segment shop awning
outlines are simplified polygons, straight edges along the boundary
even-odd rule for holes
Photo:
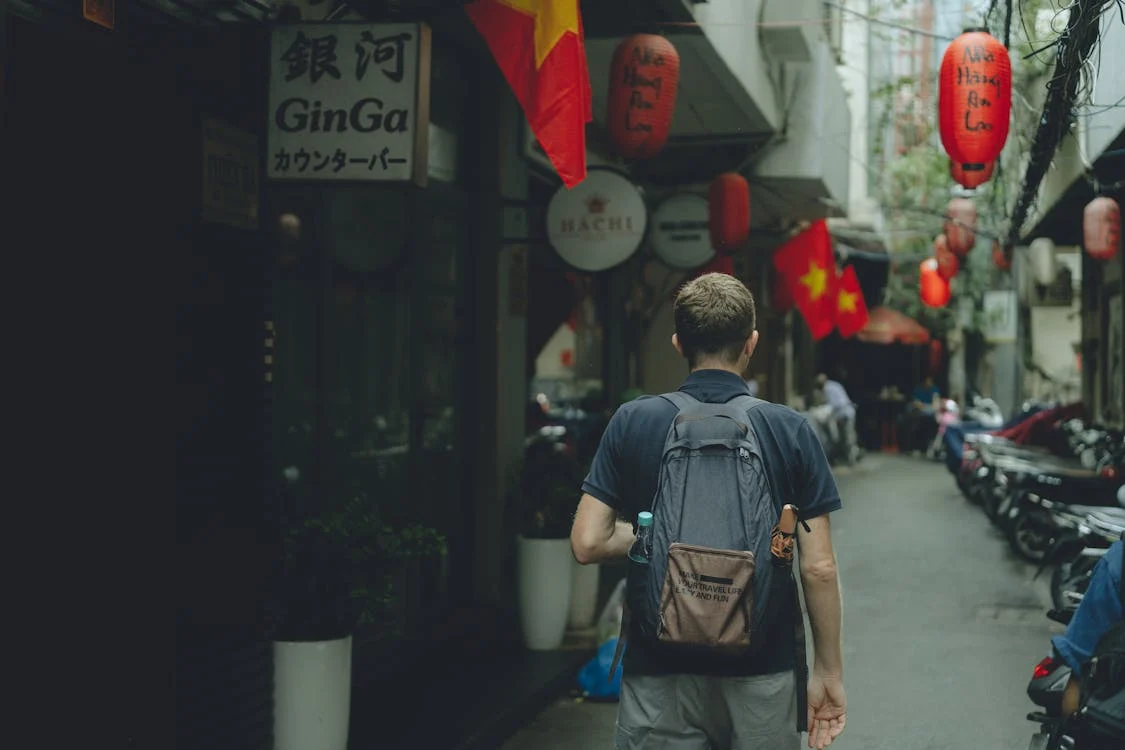
[[[928,330],[916,321],[900,312],[884,306],[878,306],[870,312],[868,324],[855,335],[857,339],[866,343],[887,344],[897,343],[911,345],[925,344],[930,340],[931,336]]]

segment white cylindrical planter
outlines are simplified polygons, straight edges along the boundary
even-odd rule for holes
[[[538,651],[559,649],[564,638],[569,612],[574,562],[569,539],[530,539],[520,536],[518,540],[518,559],[517,563],[519,610],[525,645],[529,649]]]
[[[600,564],[580,565],[575,560],[572,578],[572,587],[568,623],[570,629],[580,630],[592,627],[595,621],[600,575]]]
[[[274,750],[347,750],[350,708],[352,637],[337,640],[309,642],[274,642]]]

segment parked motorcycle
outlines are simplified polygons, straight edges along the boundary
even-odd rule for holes
[[[1091,528],[1107,528],[1110,536],[1117,537],[1120,532],[1115,530],[1125,511],[1118,503],[1118,494],[1125,482],[1125,441],[1115,436],[1111,441],[1098,440],[1095,465],[1092,469],[1060,466],[1039,465],[1034,470],[1017,472],[1006,484],[1007,495],[997,505],[995,522],[1005,532],[1014,552],[1035,563],[1047,559],[1058,535],[1075,532],[1080,522]],[[1089,441],[1089,431],[1085,431],[1083,441]]]
[[[1009,491],[1010,480],[1027,475],[1046,473],[1086,472],[1103,468],[1099,462],[1116,449],[1121,437],[1104,431],[1087,428],[1080,420],[1069,420],[1058,425],[1050,446],[1022,445],[995,436],[983,435],[965,436],[962,468],[957,477],[959,487],[967,499],[983,506],[987,517],[995,522],[1000,504]]]
[[[1113,543],[1125,533],[1125,508],[1108,508],[1104,509],[1093,509],[1080,520],[1074,537],[1062,539],[1048,558],[1058,561],[1051,578],[1051,595],[1054,606],[1060,610],[1076,608],[1086,590],[1096,565]],[[1072,513],[1085,509],[1078,506],[1067,506],[1066,511]]]
[[[1028,696],[1034,704],[1043,710],[1027,714],[1028,720],[1039,723],[1039,731],[1033,736],[1028,750],[1046,750],[1062,721],[1062,701],[1065,689],[1072,672],[1053,647],[1051,653],[1035,665],[1032,676],[1027,687]],[[1047,614],[1048,618],[1065,625],[1069,623],[1073,611],[1050,610]]]

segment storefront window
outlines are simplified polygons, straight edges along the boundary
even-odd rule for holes
[[[275,185],[273,197],[280,267],[275,288],[275,346],[274,405],[277,472],[299,472],[303,489],[291,519],[319,514],[356,498],[395,532],[415,524],[441,532],[458,555],[465,499],[455,427],[458,416],[458,365],[463,353],[462,307],[471,298],[464,292],[460,261],[471,242],[470,194],[457,185],[456,142],[465,95],[447,77],[457,74],[456,65],[435,51],[431,117],[444,135],[429,186],[367,184]],[[407,562],[396,558],[393,565],[403,570],[394,597],[403,603],[405,628],[419,616],[418,603],[440,606],[446,571],[464,564],[459,560],[440,561]],[[400,539],[387,539],[388,550],[398,548]]]

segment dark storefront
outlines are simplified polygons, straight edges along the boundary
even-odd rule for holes
[[[56,314],[75,338],[73,365],[90,374],[87,385],[106,445],[89,445],[88,453],[108,452],[105,469],[87,480],[84,496],[104,509],[111,535],[98,543],[105,555],[133,555],[125,565],[127,610],[147,608],[141,619],[120,626],[159,639],[152,620],[155,599],[168,596],[176,616],[176,734],[193,747],[269,747],[271,654],[262,636],[262,612],[273,542],[263,485],[268,407],[262,352],[268,297],[266,246],[249,215],[238,226],[204,220],[205,119],[212,118],[257,137],[262,132],[264,29],[251,24],[205,29],[136,6],[118,7],[113,31],[81,19],[80,6],[18,5],[7,19],[5,174],[14,222],[12,236],[30,244],[75,290]],[[106,688],[107,698],[132,708],[100,717],[139,746],[166,746],[170,729],[155,706],[165,698],[154,655],[132,638],[117,641],[113,670],[130,686],[122,696]],[[130,515],[129,495],[139,476],[151,473],[152,447],[135,447],[137,441],[163,446],[169,425],[173,429],[174,477],[144,490],[139,515]],[[133,585],[134,579],[157,575],[153,559],[134,553],[136,536],[147,537],[171,564],[165,576]],[[173,372],[147,380],[170,342]],[[169,547],[157,518],[174,519],[175,544]],[[139,427],[136,411],[147,412],[142,421],[159,422],[157,435]]]

